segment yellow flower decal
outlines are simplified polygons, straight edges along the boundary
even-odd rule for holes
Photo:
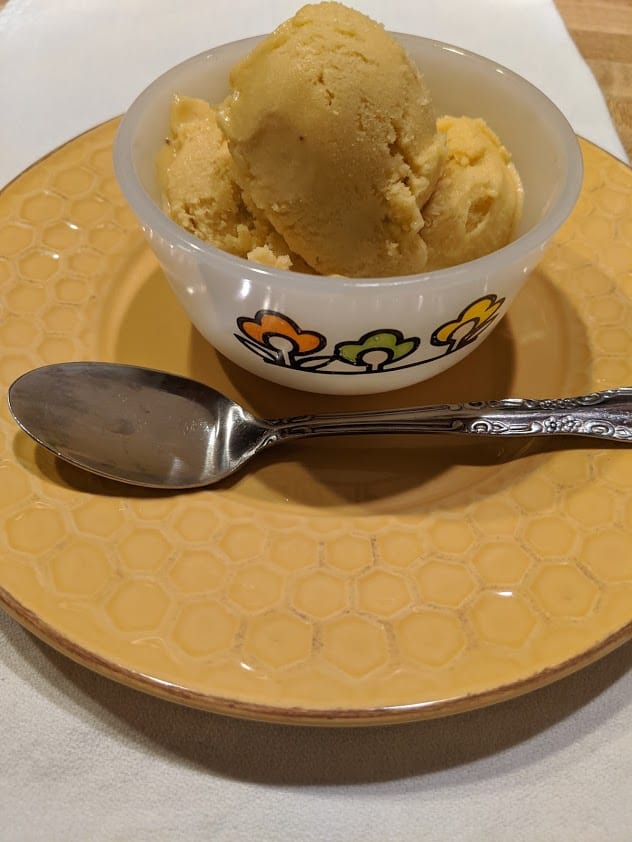
[[[433,332],[430,342],[434,345],[448,345],[448,353],[455,351],[476,340],[481,332],[488,328],[496,318],[505,300],[504,298],[499,298],[494,294],[489,294],[478,299],[470,304],[460,313],[456,319],[443,324]]]

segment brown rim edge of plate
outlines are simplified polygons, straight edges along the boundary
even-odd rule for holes
[[[0,605],[23,627],[52,648],[89,670],[133,689],[164,700],[211,713],[243,719],[296,726],[325,726],[334,727],[390,725],[410,723],[464,713],[513,699],[544,687],[569,676],[602,658],[632,639],[632,620],[583,652],[555,666],[546,668],[525,678],[487,690],[452,699],[365,708],[336,708],[282,707],[224,698],[197,691],[135,671],[98,655],[63,635],[0,587]]]
[[[4,184],[0,186],[0,196],[17,182],[22,177],[74,142],[92,133],[109,125],[120,121],[123,115],[111,117],[80,132],[67,140],[62,142],[33,161]],[[605,154],[612,154],[607,152],[603,150]]]

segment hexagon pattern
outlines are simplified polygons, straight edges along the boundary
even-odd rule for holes
[[[187,702],[222,710],[221,697],[235,706],[270,705],[276,712],[298,708],[370,710],[460,699],[466,708],[476,693],[529,678],[602,641],[625,622],[632,625],[632,610],[608,613],[624,589],[632,590],[632,504],[627,498],[632,477],[631,452],[565,448],[498,465],[447,466],[439,476],[417,480],[413,464],[399,505],[349,502],[337,509],[323,495],[320,509],[287,500],[277,504],[255,476],[226,487],[173,496],[131,491],[62,467],[18,433],[5,406],[0,411],[0,584],[11,597],[14,612],[30,611],[84,653],[80,660],[102,659],[114,677],[127,680],[118,667],[188,691]],[[0,197],[0,376],[3,388],[29,367],[72,358],[120,358],[119,347],[157,349],[139,361],[160,367],[163,342],[134,310],[149,277],[155,285],[158,270],[113,179],[110,152],[115,123],[106,124],[64,147],[18,179]],[[616,240],[617,215],[601,197],[607,192],[632,212],[632,181],[623,166],[584,143],[588,177],[577,211],[545,258],[542,271],[549,286],[570,299],[570,312],[584,313],[584,324],[566,323],[566,335],[572,337],[566,368],[578,382],[590,368],[591,389],[632,381],[629,257],[619,249],[590,249],[596,265],[588,272],[582,243],[606,235]],[[174,367],[186,372],[191,349],[183,343]],[[161,316],[168,341],[184,342],[166,315]],[[515,320],[529,318],[529,291]],[[550,655],[546,640],[558,640]],[[582,626],[576,642],[571,631]]]

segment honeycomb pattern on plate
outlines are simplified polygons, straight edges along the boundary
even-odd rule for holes
[[[63,466],[17,431],[4,402],[0,411],[0,592],[5,608],[43,638],[82,662],[128,684],[189,704],[239,715],[304,722],[374,722],[414,718],[466,709],[531,689],[592,659],[630,636],[632,629],[632,453],[621,448],[591,449],[579,446],[509,452],[509,459],[482,458],[480,450],[457,451],[424,475],[406,449],[358,449],[297,451],[221,488],[171,495],[126,488]],[[193,333],[173,301],[112,176],[111,147],[116,121],[80,136],[24,173],[0,194],[0,380],[3,389],[28,368],[62,360],[100,358],[142,363],[200,376],[247,402],[291,400],[280,391],[230,370]],[[587,173],[580,202],[511,312],[505,336],[484,343],[491,355],[496,341],[508,343],[512,364],[506,386],[523,395],[545,381],[547,366],[533,364],[535,353],[550,361],[549,391],[582,385],[589,391],[632,382],[632,299],[632,173],[592,145],[582,143]]]

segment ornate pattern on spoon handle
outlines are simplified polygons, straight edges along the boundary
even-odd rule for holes
[[[372,412],[343,413],[282,419],[271,422],[274,440],[303,437],[371,433],[453,433],[479,435],[531,436],[570,435],[587,436],[632,443],[632,386],[599,392],[577,397],[539,400],[511,398],[506,399]]]

